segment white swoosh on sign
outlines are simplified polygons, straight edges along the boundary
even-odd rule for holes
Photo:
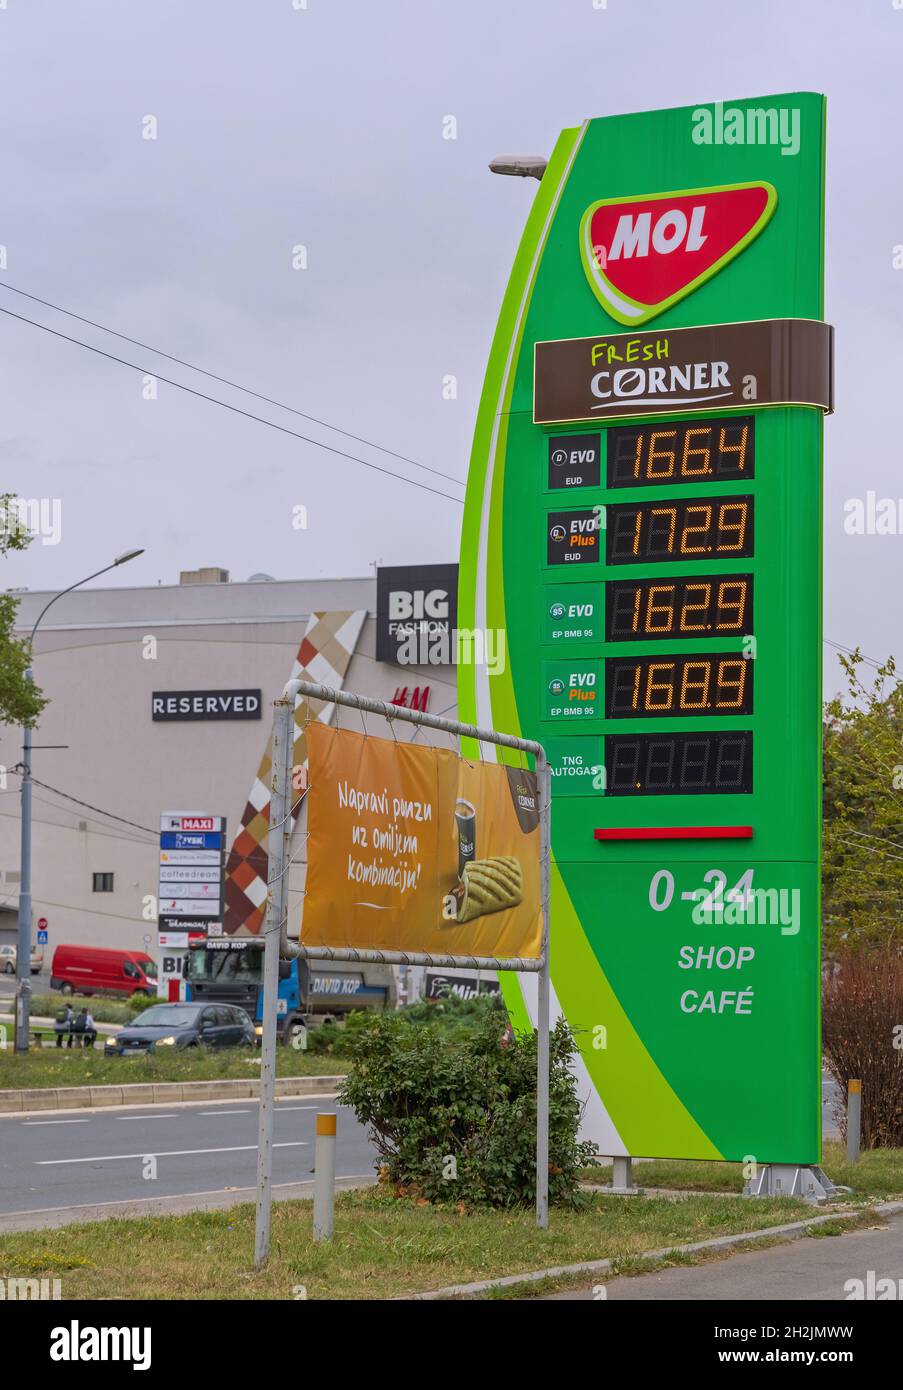
[[[627,397],[611,402],[593,406],[592,410],[617,409],[627,406],[658,406],[665,407],[669,405],[684,404],[702,405],[709,401],[730,397],[734,394],[730,391],[706,396],[682,398],[660,397],[645,399],[638,399],[631,397]]]

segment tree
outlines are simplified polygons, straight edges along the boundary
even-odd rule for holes
[[[27,639],[16,638],[14,631],[18,602],[16,595],[9,592],[0,592],[0,723],[33,725],[47,701],[37,686],[27,679],[25,673],[30,663],[30,646]],[[0,557],[11,551],[23,551],[32,539],[26,528],[22,525],[15,508],[14,497],[10,494],[0,494]]]
[[[847,690],[826,704],[824,730],[824,834],[823,915],[825,948],[831,954],[901,940],[901,904],[903,900],[903,686],[896,678],[893,657],[877,668],[870,686],[863,681],[863,658],[858,648],[852,655],[839,657],[847,679]]]

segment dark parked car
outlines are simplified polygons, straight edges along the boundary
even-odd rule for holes
[[[105,1045],[105,1055],[135,1055],[152,1049],[174,1047],[182,1048],[202,1045],[210,1047],[235,1046],[254,1046],[256,1042],[254,1025],[246,1012],[238,1006],[222,1004],[174,1003],[155,1004],[140,1013],[133,1022],[108,1039]]]

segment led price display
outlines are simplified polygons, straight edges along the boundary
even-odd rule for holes
[[[697,421],[612,428],[607,431],[607,481],[609,487],[623,487],[721,481],[736,481],[754,478],[754,417],[746,416],[708,422]]]
[[[644,640],[651,638],[690,638],[724,634],[748,635],[753,633],[753,579],[751,574],[737,575],[709,575],[698,578],[617,580],[606,583],[606,641]]]
[[[610,718],[634,717],[751,714],[753,707],[753,664],[738,653],[700,656],[619,658],[606,661],[606,716]]]
[[[605,736],[605,759],[608,795],[637,795],[725,793],[752,793],[752,734],[748,732],[700,733],[609,735]]]
[[[743,558],[753,555],[754,509],[753,497],[748,496],[712,497],[672,500],[647,500],[641,502],[609,505],[606,509],[606,558],[608,564],[711,559],[717,556]]]

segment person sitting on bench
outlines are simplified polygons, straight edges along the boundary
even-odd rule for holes
[[[57,1012],[54,1025],[54,1029],[56,1033],[56,1045],[58,1049],[62,1047],[64,1035],[68,1035],[67,1047],[72,1047],[72,1027],[76,1016],[71,1006],[67,1003],[64,1007]]]
[[[72,1023],[72,1033],[81,1037],[83,1047],[88,1048],[93,1047],[97,1037],[96,1027],[93,1018],[85,1005]]]

